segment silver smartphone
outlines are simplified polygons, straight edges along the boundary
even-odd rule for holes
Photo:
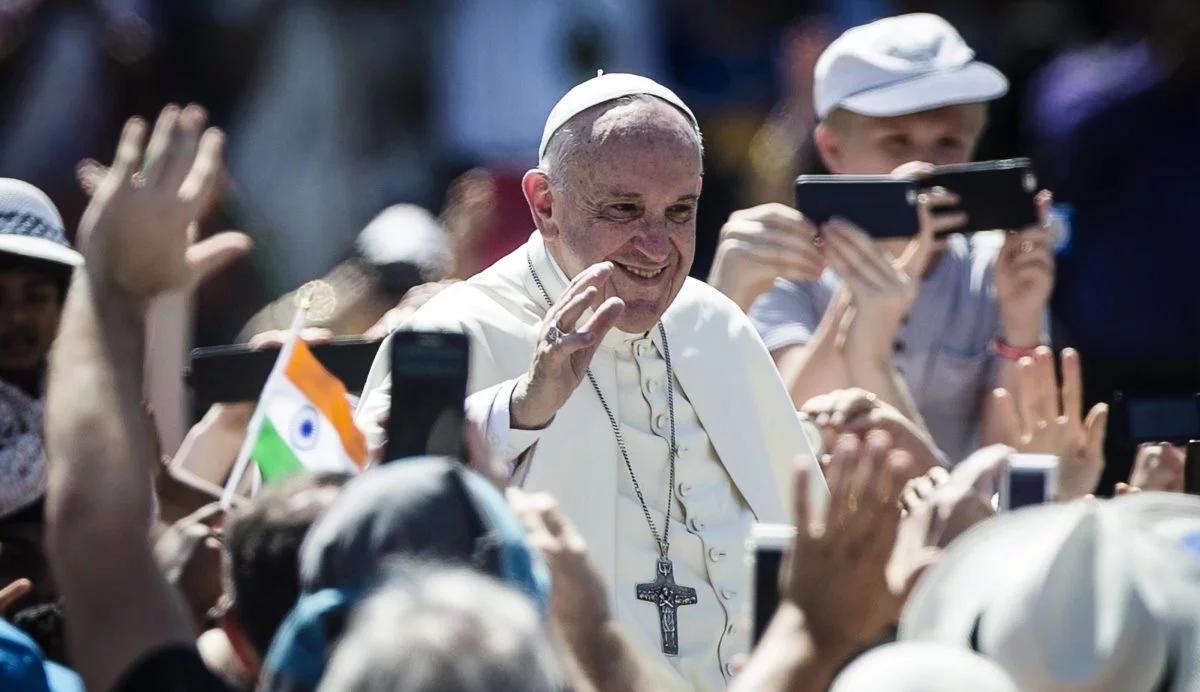
[[[1042,454],[1012,454],[1000,484],[999,495],[999,510],[1011,510],[1026,506],[1041,504],[1053,501],[1058,495],[1059,483],[1059,459],[1056,455]]]
[[[765,631],[778,606],[780,598],[779,590],[780,572],[782,566],[785,549],[795,536],[795,528],[789,525],[779,524],[755,524],[747,540],[747,559],[749,563],[753,610],[752,615],[752,644],[757,644]]]

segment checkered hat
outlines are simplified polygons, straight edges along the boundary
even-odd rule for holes
[[[72,248],[65,235],[62,219],[53,203],[41,190],[23,181],[9,178],[0,178],[0,252],[73,267],[83,264],[83,256]]]

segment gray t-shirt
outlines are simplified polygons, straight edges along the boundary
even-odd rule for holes
[[[988,346],[1000,333],[1001,325],[992,283],[992,269],[1004,239],[1000,233],[979,233],[968,238],[961,235],[950,236],[934,271],[924,278],[910,313],[898,332],[894,350],[894,364],[905,379],[918,408],[938,445],[955,463],[978,447],[983,399],[996,382],[998,363]],[[830,269],[818,281],[799,283],[777,279],[773,287],[753,304],[749,315],[770,351],[809,341],[840,282]]]

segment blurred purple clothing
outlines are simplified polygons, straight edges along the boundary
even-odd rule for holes
[[[1090,398],[1107,398],[1112,389],[1194,388],[1200,380],[1200,295],[1194,275],[1200,251],[1200,122],[1200,90],[1168,79],[1144,43],[1069,53],[1048,66],[1033,89],[1031,133],[1037,144],[1039,170],[1046,186],[1055,191],[1057,200],[1074,207],[1072,238],[1060,256],[1052,310],[1057,342],[1078,347],[1085,357]]]

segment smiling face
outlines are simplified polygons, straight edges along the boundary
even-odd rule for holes
[[[695,249],[696,209],[701,189],[701,150],[698,136],[681,112],[654,98],[639,98],[600,105],[573,118],[567,125],[574,140],[548,171],[530,171],[522,182],[535,219],[549,251],[569,278],[598,262],[611,261],[616,268],[603,296],[620,296],[626,307],[616,327],[631,334],[651,330],[681,289],[691,267]]]

